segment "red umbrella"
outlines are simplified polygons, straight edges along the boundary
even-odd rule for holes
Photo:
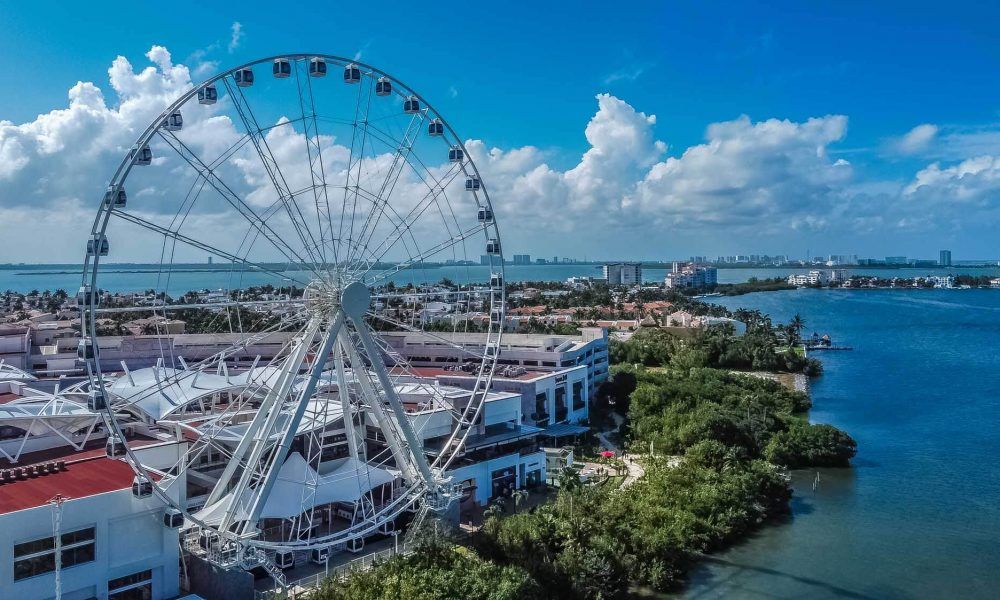
[[[601,451],[601,456],[605,458],[611,458],[615,456],[615,452],[611,451],[603,451],[602,453]]]

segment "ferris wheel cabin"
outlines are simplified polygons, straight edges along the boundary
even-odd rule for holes
[[[182,129],[183,125],[183,118],[181,112],[179,111],[174,111],[165,118],[162,125],[163,129],[169,131],[178,131]]]
[[[361,70],[355,63],[351,63],[345,66],[343,77],[345,83],[353,84],[361,81]]]
[[[409,96],[404,102],[403,109],[404,113],[409,114],[415,114],[419,113],[421,109],[419,100],[414,96]]]
[[[198,102],[203,105],[211,105],[217,103],[218,95],[217,89],[213,84],[209,84],[198,90],[197,98],[198,96]]]
[[[327,73],[327,63],[323,58],[315,57],[310,60],[309,67],[309,75],[313,77],[324,77]]]
[[[254,81],[254,72],[249,68],[242,68],[235,71],[233,75],[234,80],[237,86],[242,87],[249,87],[253,85]]]
[[[438,118],[434,118],[428,125],[428,135],[433,136],[431,137],[442,136],[444,133],[444,128],[442,120]]]
[[[272,73],[275,78],[279,78],[281,79],[290,77],[291,71],[291,66],[289,61],[284,58],[274,59],[272,67]]]
[[[133,164],[141,166],[149,166],[152,162],[152,153],[148,145],[144,145],[141,149],[133,147],[130,151],[129,157],[133,162]]]
[[[386,77],[383,76],[378,78],[375,87],[375,92],[377,96],[389,96],[392,92],[392,85],[390,80]]]
[[[115,208],[125,208],[127,204],[127,196],[124,189],[117,189],[112,186],[106,190],[104,197],[104,205]]]

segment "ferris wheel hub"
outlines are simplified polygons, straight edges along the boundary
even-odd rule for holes
[[[347,316],[352,318],[359,318],[363,316],[368,309],[371,301],[371,295],[367,286],[360,282],[355,281],[345,287],[341,296],[341,306]]]

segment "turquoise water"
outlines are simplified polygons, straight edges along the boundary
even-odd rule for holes
[[[173,272],[168,279],[160,275],[156,266],[129,266],[107,265],[101,267],[99,282],[101,288],[119,292],[129,292],[153,289],[179,295],[187,291],[207,288],[212,289],[267,284],[284,286],[295,282],[265,273],[247,273],[232,275],[225,269],[207,270],[205,265],[194,265],[191,270]],[[78,289],[81,282],[81,267],[70,265],[32,266],[10,269],[0,269],[0,291],[9,290],[20,292],[61,288],[70,291]],[[601,266],[589,265],[533,265],[519,266],[507,265],[504,270],[508,281],[563,281],[572,276],[601,277]],[[488,281],[490,272],[489,266],[445,266],[438,268],[418,268],[400,273],[392,278],[397,284],[436,282],[445,276],[459,283]],[[1000,276],[1000,268],[914,269],[852,269],[851,273],[889,277],[911,277],[928,275],[968,273],[978,275]],[[764,269],[719,269],[719,281],[723,283],[743,282],[752,277],[763,278],[784,277],[791,273],[802,273],[809,269],[768,268]],[[662,282],[667,270],[647,268],[642,273],[646,282]],[[291,279],[308,279],[307,273],[293,271],[286,274]]]
[[[813,383],[813,420],[840,426],[856,438],[860,448],[852,470],[820,470],[820,481],[814,490],[815,470],[794,473],[793,517],[785,523],[764,528],[749,541],[716,556],[695,571],[685,598],[1000,598],[1000,471],[995,462],[1000,452],[1000,389],[997,385],[1000,360],[995,344],[1000,335],[1000,290],[885,291],[798,291],[754,294],[720,301],[729,307],[757,308],[783,321],[798,312],[805,318],[807,331],[829,332],[836,342],[855,346],[855,351],[820,354],[827,372]]]

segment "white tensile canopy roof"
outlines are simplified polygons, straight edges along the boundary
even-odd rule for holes
[[[160,420],[192,402],[220,392],[241,390],[247,384],[243,381],[237,381],[233,378],[194,370],[180,370],[158,366],[132,371],[118,378],[109,388],[111,394],[155,420]]]
[[[17,462],[24,451],[29,437],[55,433],[76,450],[81,450],[86,444],[100,419],[100,415],[89,410],[87,406],[61,396],[35,390],[29,390],[35,396],[27,396],[22,399],[0,405],[0,426],[15,427],[24,430],[20,443],[13,447],[4,448],[0,447],[0,455],[12,462]],[[83,431],[82,437],[74,439],[72,435]]]
[[[338,502],[351,503],[359,500],[363,494],[376,487],[394,481],[395,475],[388,470],[372,466],[352,457],[347,458],[327,474],[321,475],[314,470],[299,453],[292,453],[281,467],[276,480],[261,512],[260,518],[294,518],[311,507]],[[220,524],[226,512],[233,511],[235,520],[245,520],[248,516],[253,498],[253,490],[247,490],[238,501],[231,492],[212,505],[204,508],[193,516],[202,522],[214,526]],[[311,495],[311,506],[304,506]]]
[[[0,381],[34,381],[38,379],[35,376],[0,359]]]
[[[108,390],[112,395],[157,421],[161,420],[191,403],[221,392],[239,392],[245,389],[266,391],[276,384],[281,370],[272,366],[258,367],[238,374],[222,375],[196,370],[181,370],[158,366],[131,371],[116,379]],[[319,376],[318,389],[327,388],[337,383],[336,376],[328,370]],[[305,386],[307,377],[299,375],[292,388],[293,393],[298,392]]]
[[[91,411],[85,406],[58,396],[27,399],[0,405],[0,424],[24,429],[29,435],[40,435],[57,429],[66,434],[88,428],[100,419],[99,415]]]
[[[314,399],[309,402],[297,427],[296,435],[300,435],[332,424],[341,419],[343,413],[340,404]],[[242,439],[249,427],[249,422],[219,426],[216,421],[209,421],[196,428],[205,436],[210,436],[213,441],[235,445]],[[291,414],[286,411],[277,417],[277,426],[271,437],[271,441],[276,441],[283,433]]]

